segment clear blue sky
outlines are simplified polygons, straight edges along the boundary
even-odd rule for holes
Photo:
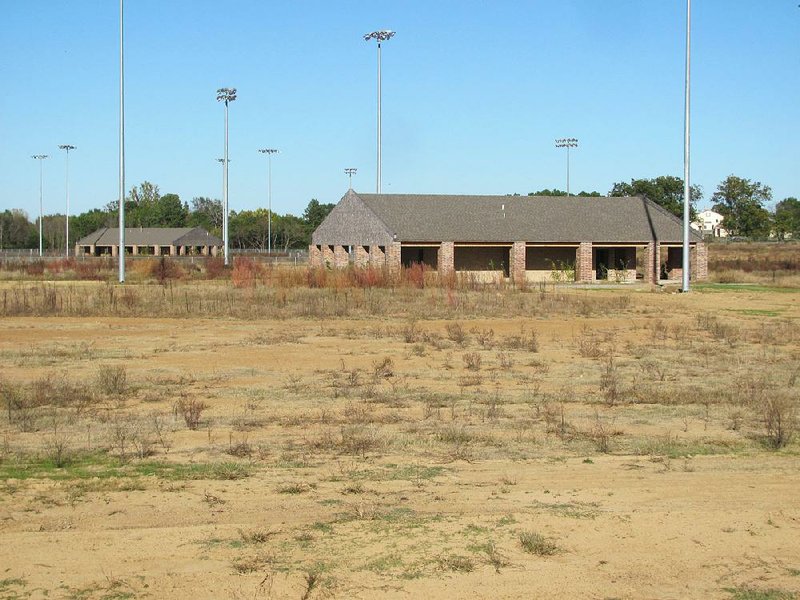
[[[230,110],[230,206],[236,210],[266,205],[266,159],[256,149],[274,146],[282,151],[273,161],[273,202],[275,211],[300,214],[311,197],[335,203],[348,188],[344,167],[358,167],[354,188],[371,193],[375,188],[376,48],[361,37],[365,32],[387,28],[398,31],[383,51],[383,191],[389,193],[524,193],[546,187],[565,188],[565,155],[554,147],[554,137],[578,137],[581,147],[572,154],[571,189],[607,192],[615,181],[669,174],[682,176],[684,0],[410,1],[333,2],[241,0],[126,0],[126,77],[127,189],[147,179],[187,201],[198,195],[221,197],[221,167],[214,159],[222,155],[223,107],[214,99],[217,87],[238,87],[239,97]],[[38,201],[38,165],[29,155],[45,152],[45,212],[64,212],[64,157],[57,144],[76,144],[70,162],[73,213],[104,205],[117,197],[118,3],[113,0],[0,1],[0,209],[20,207],[35,215]],[[693,7],[693,182],[703,186],[706,205],[718,182],[732,173],[771,185],[776,200],[800,193],[800,11],[797,0],[695,0]]]

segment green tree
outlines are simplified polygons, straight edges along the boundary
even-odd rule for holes
[[[188,217],[188,226],[195,227],[202,227],[218,236],[221,232],[223,217],[223,208],[221,200],[204,197],[196,197],[192,199],[191,210]]]
[[[0,249],[16,249],[38,247],[38,228],[36,223],[30,223],[28,216],[22,209],[7,209],[0,213]]]
[[[70,218],[70,236],[73,242],[102,228],[107,227],[113,227],[117,226],[117,214],[99,209],[93,209]]]
[[[615,183],[609,192],[608,196],[641,196],[659,205],[679,217],[683,217],[683,193],[684,183],[682,178],[671,176],[661,176],[651,179],[632,179],[630,183],[622,182]],[[690,217],[693,221],[696,217],[695,205],[702,197],[702,189],[695,185],[690,187]]]
[[[774,222],[777,235],[783,240],[787,234],[791,234],[794,239],[800,236],[800,200],[794,197],[789,197],[779,202],[775,207]]]
[[[715,203],[713,209],[721,214],[724,218],[723,227],[733,235],[755,238],[765,237],[769,234],[770,226],[770,214],[763,205],[771,201],[772,193],[770,188],[758,182],[731,175],[718,185],[717,189],[712,198]]]
[[[316,199],[312,199],[308,204],[303,214],[303,219],[306,225],[308,236],[318,227],[331,211],[334,208],[335,204],[322,204]]]
[[[566,191],[560,190],[555,188],[553,189],[543,189],[536,192],[528,193],[528,196],[551,196],[556,197],[563,196],[567,196]],[[570,194],[571,196],[586,197],[603,197],[600,193],[596,191],[589,192],[585,191],[582,191],[577,194]]]
[[[150,226],[157,227],[183,227],[187,226],[189,211],[187,206],[181,202],[180,197],[176,194],[166,194],[156,200],[153,204],[150,217]]]

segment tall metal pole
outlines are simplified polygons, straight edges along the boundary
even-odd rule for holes
[[[40,211],[39,218],[39,257],[43,257],[43,160],[49,157],[47,155],[37,154],[39,155],[33,155],[32,158],[39,160],[40,168],[40,182],[39,207]]]
[[[357,173],[357,168],[345,168],[344,170],[345,174],[347,174],[349,178],[349,189],[352,190],[352,176]]]
[[[379,38],[377,45],[377,101],[377,180],[376,193],[381,194],[381,137],[381,81],[381,42]]]
[[[268,223],[268,252],[271,256],[272,248],[271,226],[272,218],[272,187],[271,183],[272,179],[271,174],[271,159],[273,154],[279,153],[279,150],[272,148],[259,149],[259,153],[266,154],[268,158],[268,214],[269,218]]]
[[[570,195],[570,148],[574,148],[578,147],[578,139],[574,138],[563,138],[555,140],[555,146],[558,148],[566,148],[567,152],[566,179],[566,191],[568,198]]]
[[[376,193],[381,194],[382,163],[381,156],[382,149],[381,134],[381,97],[382,99],[381,88],[382,83],[381,76],[381,50],[382,42],[391,39],[395,34],[395,32],[388,30],[370,32],[362,37],[367,41],[374,39],[377,41],[377,102],[377,162],[376,185]]]
[[[223,234],[224,256],[224,265],[229,266],[229,245],[228,222],[229,220],[228,197],[228,108],[229,102],[236,100],[236,88],[221,88],[217,90],[217,101],[223,101],[225,106],[224,127],[224,146],[223,179]]]
[[[66,154],[66,179],[65,183],[66,193],[66,205],[65,228],[65,255],[68,259],[70,246],[69,241],[69,228],[70,206],[69,183],[69,151],[77,148],[75,146],[68,144],[59,145],[59,149],[65,150]]]
[[[689,254],[690,218],[690,196],[691,192],[690,183],[690,52],[691,10],[691,0],[687,0],[686,11],[686,38],[685,91],[684,158],[684,195],[683,218],[682,280],[682,292],[689,292],[690,266]]]
[[[119,242],[118,256],[119,274],[119,282],[124,283],[125,279],[125,164],[124,123],[124,24],[123,17],[124,13],[123,0],[120,0],[120,61],[119,65],[120,73],[120,95],[119,99],[120,103],[119,110],[120,114],[119,127]]]

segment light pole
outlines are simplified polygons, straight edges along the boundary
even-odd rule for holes
[[[567,173],[566,188],[567,196],[570,197],[570,148],[574,148],[578,147],[578,140],[575,138],[563,138],[555,140],[555,145],[558,149],[563,147],[567,149]]]
[[[224,254],[224,265],[229,266],[228,210],[228,107],[229,103],[236,100],[236,88],[221,88],[217,90],[217,101],[224,101],[225,109],[224,132],[223,186],[223,232]]]
[[[48,155],[39,154],[35,155],[32,155],[32,158],[39,160],[40,168],[40,183],[39,206],[40,210],[39,221],[39,256],[43,257],[43,160],[48,158]]]
[[[381,50],[382,42],[389,40],[395,35],[395,32],[388,30],[380,30],[365,34],[363,37],[365,41],[369,41],[373,39],[377,41],[377,50],[378,54],[377,67],[377,180],[376,193],[381,194],[381,93]]]
[[[268,158],[268,214],[269,219],[268,222],[268,255],[271,255],[272,247],[271,229],[272,213],[272,198],[271,175],[271,159],[273,154],[277,154],[280,150],[269,148],[259,149],[259,153],[267,154]]]
[[[66,152],[66,181],[65,185],[66,191],[66,205],[65,228],[66,241],[65,246],[66,251],[65,256],[69,258],[69,250],[70,246],[69,241],[69,218],[70,214],[69,179],[69,151],[77,148],[74,145],[64,144],[57,146]]]
[[[690,184],[690,32],[691,10],[691,0],[687,0],[686,11],[686,30],[685,85],[685,116],[684,139],[684,195],[683,220],[682,280],[682,292],[689,292],[690,260],[689,262],[690,208],[691,193]]]
[[[357,173],[357,168],[345,168],[344,170],[345,174],[347,174],[349,178],[349,189],[352,190],[352,176]]]
[[[124,25],[123,18],[124,14],[123,0],[120,0],[119,22],[120,50],[120,56],[119,69],[120,73],[119,104],[119,203],[118,207],[119,215],[119,241],[118,256],[119,282],[124,284],[125,280],[125,159],[124,126]]]

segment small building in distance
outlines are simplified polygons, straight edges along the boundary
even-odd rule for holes
[[[548,280],[589,282],[599,280],[656,282],[661,279],[680,279],[682,275],[682,220],[654,203],[641,197],[559,197],[360,194],[350,189],[312,235],[308,258],[312,266],[346,267],[351,261],[357,266],[385,266],[392,272],[419,262],[446,275],[453,272],[468,272],[483,280],[495,280],[505,276],[519,282]],[[701,235],[692,231],[690,242],[690,274],[693,279],[705,279],[707,275],[707,251]]]
[[[125,228],[125,253],[131,255],[172,256],[198,255],[207,256],[217,256],[224,242],[201,227],[195,228]],[[119,228],[102,228],[78,240],[75,245],[75,256],[117,256],[119,252]]]
[[[705,237],[724,238],[729,236],[728,232],[722,225],[724,218],[721,214],[712,210],[708,209],[698,213],[696,219],[692,224],[692,227],[700,232]]]

